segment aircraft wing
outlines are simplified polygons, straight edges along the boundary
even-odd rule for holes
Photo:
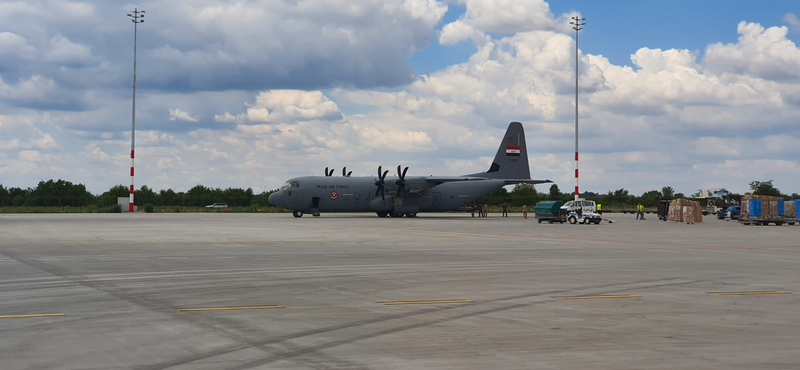
[[[520,183],[533,184],[552,183],[553,181],[548,179],[546,180],[521,179],[520,179],[508,179],[504,181],[508,184],[516,184]]]
[[[427,182],[436,184],[437,185],[448,182],[476,181],[485,180],[489,179],[485,177],[481,177],[449,176],[430,176],[424,178]]]
[[[498,180],[484,177],[468,176],[431,176],[425,178],[426,181],[436,183],[437,185],[442,183],[449,182],[474,181],[489,180]],[[504,181],[508,184],[513,184],[524,183],[531,184],[552,183],[550,179],[544,180],[522,179],[507,179]]]

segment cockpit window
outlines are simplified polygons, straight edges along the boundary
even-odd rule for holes
[[[283,189],[287,189],[292,187],[292,183],[290,182],[286,182],[282,187]]]
[[[295,181],[291,183],[292,187],[297,188],[301,187],[300,186],[299,181]]]

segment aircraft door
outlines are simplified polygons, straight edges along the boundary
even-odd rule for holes
[[[441,197],[441,193],[437,192],[434,192],[433,195],[432,210],[436,210],[440,207]]]
[[[312,197],[312,208],[316,209],[319,208],[320,198],[321,197]]]
[[[359,204],[360,197],[360,193],[356,192],[355,194],[354,192],[354,204]]]

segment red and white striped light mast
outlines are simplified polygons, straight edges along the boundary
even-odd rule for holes
[[[136,57],[137,35],[138,24],[144,22],[144,10],[138,12],[138,7],[135,7],[134,11],[126,16],[131,17],[134,24],[134,42],[133,65],[133,87],[132,120],[131,147],[130,155],[131,161],[130,175],[131,179],[129,198],[129,212],[134,212],[134,160],[135,138],[135,99],[136,77]]]
[[[579,74],[578,70],[579,66],[578,43],[578,32],[584,28],[582,26],[586,23],[580,23],[586,19],[578,16],[572,16],[573,22],[569,22],[575,26],[573,28],[576,32],[576,52],[575,75],[576,79],[575,100],[575,187],[574,200],[577,201],[579,197],[579,188],[578,155],[579,150],[578,149],[578,80]]]

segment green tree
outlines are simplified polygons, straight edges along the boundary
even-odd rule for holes
[[[145,185],[143,185],[139,190],[134,191],[134,203],[139,206],[147,204],[152,204],[156,203],[157,195],[152,189]]]
[[[563,195],[557,185],[558,184],[552,184],[549,190],[548,199],[549,200],[554,200],[552,201],[558,200],[562,200]]]
[[[24,189],[16,187],[13,187],[8,189],[11,200],[13,206],[21,206],[26,204],[28,196],[33,189],[27,188],[29,189]]]
[[[5,206],[11,205],[11,199],[9,191],[4,187],[0,184],[0,207]]]
[[[622,188],[611,192],[613,191],[609,191],[607,195],[610,201],[614,203],[625,204],[629,204],[629,202],[633,200],[629,193],[629,191],[623,188]]]
[[[179,196],[171,188],[166,190],[160,190],[158,194],[157,201],[155,204],[168,206],[177,205],[181,204]]]
[[[130,188],[120,184],[115,186],[114,186],[107,191],[100,195],[98,199],[98,204],[101,206],[112,206],[117,204],[117,198],[122,197],[129,197],[130,193]],[[134,200],[135,202],[135,195]]]
[[[661,191],[661,195],[662,199],[666,199],[670,200],[674,198],[675,194],[674,189],[670,186],[664,186]]]
[[[781,197],[783,196],[778,189],[773,186],[773,180],[767,181],[753,181],[749,184],[752,195],[761,195],[770,196]]]
[[[206,187],[202,185],[196,185],[186,192],[184,199],[184,205],[189,206],[193,206],[198,207],[202,206],[219,201],[222,201],[215,193],[211,188]]]
[[[511,193],[511,205],[515,206],[528,205],[532,206],[536,204],[541,198],[538,192],[533,184],[520,183],[515,185]]]
[[[640,201],[644,207],[653,207],[657,206],[658,202],[662,196],[662,192],[655,190],[650,191],[646,192],[640,197]]]

